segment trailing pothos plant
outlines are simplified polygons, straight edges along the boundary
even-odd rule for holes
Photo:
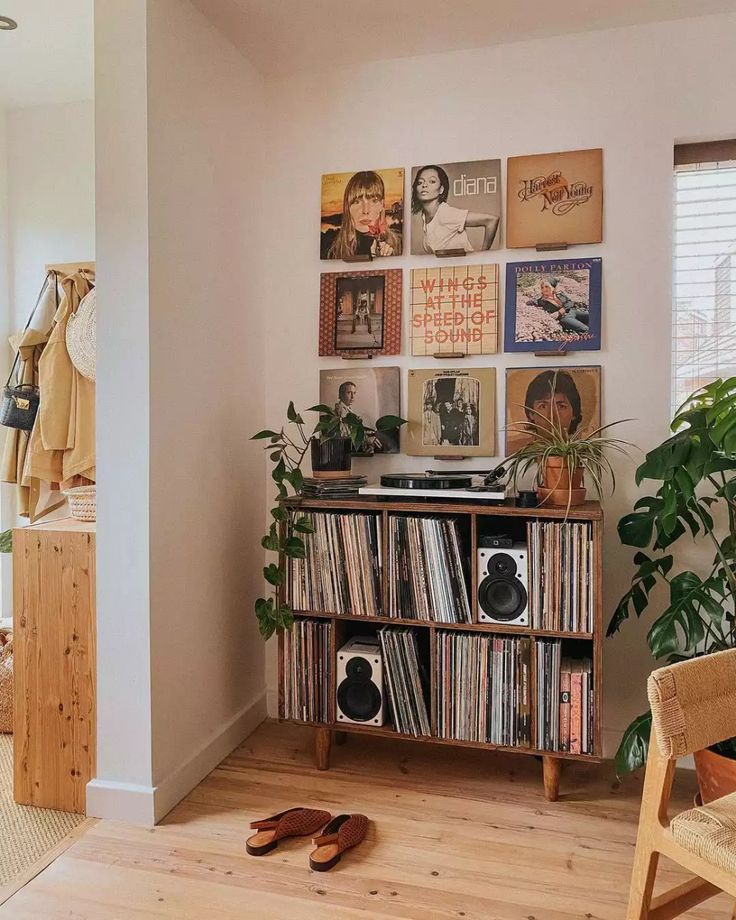
[[[668,604],[651,625],[646,639],[655,660],[670,663],[736,647],[736,377],[716,381],[694,392],[676,413],[671,425],[672,436],[648,453],[636,473],[637,486],[648,479],[658,484],[655,493],[637,499],[633,512],[620,519],[617,530],[622,543],[639,549],[633,558],[636,569],[629,589],[617,605],[606,634],[613,636],[633,612],[639,617],[647,610],[655,587],[661,584],[667,592]],[[634,720],[625,733],[615,758],[619,775],[645,765],[651,729],[651,714],[647,712]],[[696,572],[683,566],[695,538],[710,544],[712,555],[704,570]],[[736,738],[717,746],[719,752],[736,760]]]
[[[305,559],[306,550],[303,536],[313,532],[309,517],[298,514],[290,515],[283,501],[301,493],[304,477],[300,467],[309,450],[312,439],[328,440],[344,436],[350,439],[353,451],[361,450],[376,431],[394,431],[406,422],[398,416],[388,415],[378,418],[374,429],[367,428],[360,417],[352,412],[341,413],[327,405],[319,404],[304,411],[318,413],[318,418],[311,431],[308,424],[290,401],[287,410],[287,422],[278,431],[265,429],[252,436],[251,440],[267,440],[264,450],[268,451],[273,467],[271,474],[277,488],[277,502],[270,512],[272,519],[268,532],[260,542],[265,549],[277,553],[279,561],[270,563],[263,568],[264,579],[272,587],[269,596],[256,598],[254,607],[262,637],[268,640],[278,629],[290,629],[294,622],[292,608],[287,602],[279,599],[279,589],[284,581],[286,559]]]

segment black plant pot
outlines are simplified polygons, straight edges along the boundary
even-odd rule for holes
[[[342,478],[350,473],[351,467],[352,447],[350,438],[337,437],[322,441],[314,437],[311,442],[311,456],[313,476],[318,479]]]

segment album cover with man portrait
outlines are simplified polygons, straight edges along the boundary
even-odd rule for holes
[[[387,269],[382,270],[330,273],[322,273],[320,277],[320,301],[319,356],[362,354],[391,355],[400,354],[401,345],[402,269]]]
[[[532,423],[543,424],[545,419],[549,419],[572,434],[578,432],[589,434],[601,426],[601,366],[578,366],[563,369],[551,368],[507,368],[506,373],[506,457],[511,455],[532,440]]]
[[[340,417],[350,412],[362,418],[366,431],[366,439],[360,450],[352,452],[357,456],[371,456],[376,453],[399,453],[399,430],[378,431],[374,428],[376,420],[385,415],[401,416],[400,407],[400,371],[399,367],[353,368],[342,368],[320,371],[320,404],[334,407]]]
[[[462,252],[480,252],[501,248],[501,225],[502,207],[500,159],[441,164],[427,164],[412,168],[411,205],[411,253],[415,255],[441,253],[456,250]]]
[[[408,422],[404,444],[405,452],[410,455],[425,456],[493,456],[495,452],[496,404],[496,373],[494,367],[456,369],[410,369],[408,373]]]
[[[343,173],[330,173],[322,176],[321,205],[320,258],[324,260],[350,260],[359,257],[372,258],[398,256],[403,252],[404,192],[404,168],[393,168]]]
[[[506,269],[504,346],[505,352],[519,352],[600,350],[601,344],[601,258],[581,259],[567,258],[563,260],[553,260],[507,263]]]
[[[508,248],[527,248],[539,245],[601,243],[603,238],[603,149],[589,149],[507,158],[507,214],[506,241]]]

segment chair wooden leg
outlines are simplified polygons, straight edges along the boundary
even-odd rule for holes
[[[649,913],[660,853],[646,848],[642,841],[638,841],[634,862],[626,920],[647,920]]]

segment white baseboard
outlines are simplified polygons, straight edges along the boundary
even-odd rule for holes
[[[266,717],[266,695],[264,691],[242,709],[227,723],[215,731],[189,759],[157,785],[149,787],[98,779],[92,780],[86,787],[87,816],[124,821],[130,824],[152,826],[159,821],[234,749],[257,728]]]
[[[155,811],[155,822],[159,821],[179,802],[210,772],[266,719],[266,694],[264,689],[257,697],[244,707],[227,723],[213,733],[194,755],[157,785],[154,792]]]
[[[93,817],[124,821],[131,824],[151,826],[155,823],[154,788],[150,786],[143,786],[98,779],[93,779],[86,785],[86,813],[88,817]]]

